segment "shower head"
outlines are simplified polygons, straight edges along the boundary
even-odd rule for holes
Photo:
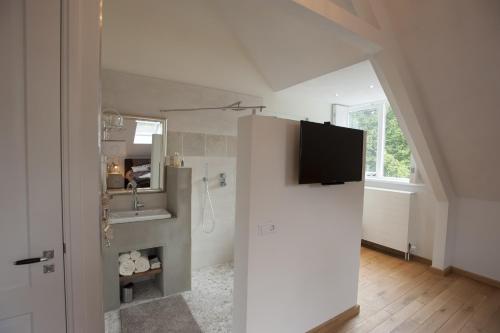
[[[224,111],[228,110],[233,111],[238,111],[252,110],[253,112],[257,112],[257,111],[261,112],[267,107],[263,105],[247,106],[242,105],[242,101],[237,101],[237,102],[230,104],[226,106],[206,107],[190,108],[163,109],[159,111],[161,112],[184,111],[195,111],[216,110],[220,110]]]

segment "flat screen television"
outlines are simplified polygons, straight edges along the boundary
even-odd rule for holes
[[[363,178],[363,166],[364,132],[360,130],[336,126],[327,123],[323,124],[306,121],[300,121],[299,184],[303,184],[320,183],[324,185],[342,184],[346,182],[361,181]]]

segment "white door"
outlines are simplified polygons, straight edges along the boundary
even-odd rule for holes
[[[60,0],[0,0],[0,333],[58,333],[66,331],[62,231],[60,124],[60,57],[61,5]],[[45,251],[54,251],[54,257],[46,261],[14,266],[14,262],[24,259],[42,257]]]

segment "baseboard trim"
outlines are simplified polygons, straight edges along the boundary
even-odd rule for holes
[[[441,276],[447,276],[451,274],[453,270],[452,266],[449,266],[444,269],[442,269],[431,266],[429,268],[431,272]]]
[[[358,315],[360,311],[360,305],[356,305],[343,312],[327,321],[312,329],[306,333],[332,333],[336,331],[341,324],[354,317]]]
[[[361,242],[361,246],[389,255],[393,256],[398,258],[405,259],[405,253],[401,251],[384,246],[373,242],[362,239]]]
[[[489,285],[493,287],[500,288],[500,281],[487,277],[471,272],[455,267],[452,267],[452,272],[458,275],[469,278],[476,281]]]
[[[412,260],[429,266],[432,266],[432,260],[416,255],[413,255],[412,253],[411,258]]]
[[[405,259],[405,253],[401,251],[384,246],[379,244],[362,239],[361,242],[361,246],[389,255],[402,259]],[[426,258],[418,256],[418,255],[411,254],[411,260],[430,266],[432,265],[432,261]]]
[[[454,266],[449,266],[444,270],[431,266],[430,269],[432,272],[442,276],[447,276],[451,274],[454,274],[462,276],[479,282],[493,287],[500,288],[500,281],[487,277],[468,271],[458,268]]]

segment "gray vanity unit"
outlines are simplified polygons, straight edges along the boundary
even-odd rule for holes
[[[114,310],[120,308],[120,282],[118,258],[120,253],[136,250],[153,249],[162,262],[162,272],[154,276],[156,284],[164,296],[190,290],[191,286],[191,168],[176,168],[166,167],[166,189],[167,195],[166,208],[173,216],[169,218],[112,224],[114,238],[112,239],[110,247],[106,247],[103,242],[104,304],[105,311]]]

